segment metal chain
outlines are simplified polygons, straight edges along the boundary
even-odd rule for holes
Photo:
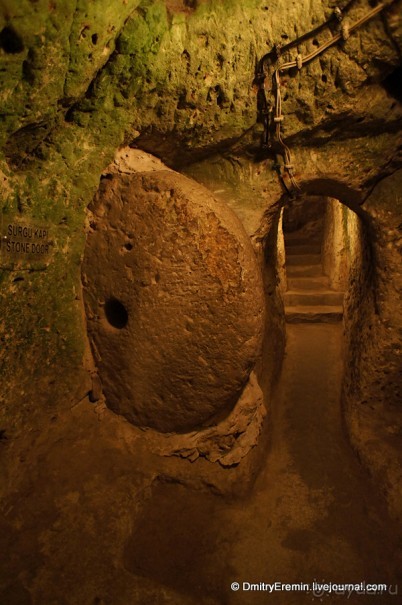
[[[276,154],[276,160],[274,167],[285,190],[292,198],[301,190],[294,175],[290,149],[282,139],[281,125],[284,119],[282,112],[281,83],[280,73],[296,67],[301,70],[303,66],[311,61],[341,40],[347,40],[352,32],[371,19],[394,1],[388,3],[382,2],[351,25],[344,19],[343,14],[339,8],[334,10],[334,16],[341,24],[340,32],[332,37],[306,56],[298,54],[294,60],[284,63],[274,70],[272,90],[274,94],[274,107],[267,97],[265,84],[267,76],[266,64],[269,59],[279,60],[281,52],[280,47],[274,46],[274,51],[264,56],[260,62],[260,68],[258,79],[262,95],[264,131],[263,147],[272,148]],[[270,118],[273,113],[273,118],[275,138],[271,141],[270,132],[271,122]],[[303,41],[313,35],[316,31],[329,23],[329,22],[307,34],[302,36]],[[282,167],[278,160],[279,155],[283,157],[284,162]],[[288,44],[286,48],[296,45],[297,40]],[[285,175],[289,177],[290,187],[286,184]],[[284,169],[285,173],[280,169]]]

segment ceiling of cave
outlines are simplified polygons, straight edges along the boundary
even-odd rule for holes
[[[171,166],[178,168],[214,153],[234,149],[241,154],[256,154],[260,142],[262,126],[258,120],[256,73],[259,60],[276,46],[283,46],[301,37],[300,43],[282,55],[280,60],[293,60],[296,54],[307,55],[339,30],[339,21],[333,17],[335,7],[345,7],[344,13],[348,23],[356,22],[378,3],[366,1],[333,2],[326,0],[302,0],[296,3],[279,0],[99,0],[95,3],[86,0],[54,1],[5,0],[0,17],[1,103],[2,111],[1,146],[8,170],[27,171],[40,165],[44,171],[85,169],[107,165],[112,150],[123,143],[136,145],[160,157]],[[401,117],[398,105],[401,96],[399,67],[402,42],[400,22],[401,2],[394,0],[378,15],[341,42],[298,70],[291,70],[282,77],[283,135],[293,145],[324,145],[330,138],[347,139],[388,134],[394,136]],[[328,25],[320,30],[319,25],[329,20]],[[272,74],[268,64],[267,83]]]

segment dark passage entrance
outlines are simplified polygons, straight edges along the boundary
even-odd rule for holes
[[[286,291],[284,295],[285,314],[287,323],[316,322],[337,322],[342,320],[343,312],[344,292],[348,289],[351,267],[359,271],[362,243],[362,236],[359,217],[335,199],[319,196],[305,196],[286,206],[283,215],[283,229],[286,264]]]

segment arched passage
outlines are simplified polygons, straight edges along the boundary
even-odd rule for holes
[[[328,288],[327,297],[330,303],[331,295],[336,307],[343,306],[342,311],[335,309],[335,318],[349,324],[355,322],[359,301],[363,291],[370,292],[373,306],[375,302],[375,254],[371,243],[374,230],[371,216],[363,209],[364,196],[360,191],[338,177],[330,174],[306,174],[298,182],[300,188],[299,199],[309,199],[312,204],[317,199],[337,200],[338,205],[353,218],[358,226],[359,233],[355,246],[359,251],[342,287],[343,297],[342,303],[336,301],[336,294],[331,293],[332,288]],[[279,373],[285,345],[285,311],[284,306],[289,288],[286,272],[286,253],[283,232],[283,214],[292,202],[287,194],[283,194],[270,208],[265,216],[260,230],[257,234],[262,243],[263,253],[263,270],[267,312],[264,346],[261,369],[262,383],[272,384]],[[333,276],[327,275],[329,286]],[[316,254],[322,254],[320,249]],[[328,254],[326,260],[328,266]]]
[[[281,325],[283,331],[281,346],[288,356],[295,336],[303,344],[303,364],[311,354],[311,360],[323,361],[322,356],[314,353],[315,344],[321,339],[319,324],[334,324],[333,331],[338,330],[337,345],[332,348],[333,358],[328,361],[328,366],[338,365],[339,369],[336,381],[338,392],[338,417],[342,418],[341,398],[347,401],[351,391],[358,391],[360,379],[356,373],[356,368],[364,357],[364,346],[360,338],[361,333],[369,329],[376,313],[378,291],[375,246],[375,225],[371,216],[363,207],[364,199],[362,193],[341,180],[331,176],[306,176],[300,183],[300,196],[293,204],[300,204],[302,220],[300,225],[295,217],[292,233],[284,234],[284,213],[293,205],[285,194],[279,200],[275,227],[265,241],[265,276],[274,273],[274,280],[278,285],[275,306],[269,300],[266,305],[277,314],[270,322],[275,325]],[[311,212],[309,206],[320,205],[325,211],[321,225],[321,241],[314,230],[317,213]],[[347,418],[341,421],[350,434],[352,429]],[[270,258],[274,258],[275,270],[268,267]],[[327,334],[325,338],[330,339],[331,326],[326,325]],[[315,394],[325,403],[327,394]],[[287,380],[282,372],[280,381]],[[269,344],[265,344],[265,351],[269,351]],[[323,355],[327,352],[324,346]]]
[[[346,183],[331,176],[306,176],[300,183],[300,194],[294,201],[282,195],[279,205],[281,213],[278,223],[278,233],[277,240],[278,256],[277,270],[288,321],[339,321],[348,310],[351,299],[356,308],[360,282],[373,285],[375,272],[374,254],[371,243],[373,230],[371,218],[362,206],[363,198],[361,192],[351,187]]]
[[[354,188],[344,181],[334,176],[328,175],[322,175],[318,176],[310,175],[305,175],[299,182],[300,192],[309,195],[316,195],[335,198],[355,212],[365,221],[367,218],[367,213],[362,209],[363,199],[361,192]],[[287,196],[283,196],[283,199]]]
[[[264,239],[264,268],[269,327],[264,348],[265,368],[272,369],[271,351],[278,355],[280,339],[271,339],[280,332],[272,329],[281,326],[286,335],[284,362],[277,383],[269,400],[271,415],[271,450],[260,484],[269,496],[256,498],[254,513],[258,508],[265,513],[269,499],[285,508],[277,507],[278,518],[273,517],[271,543],[278,545],[269,569],[279,577],[288,564],[307,575],[319,572],[322,576],[341,577],[348,568],[349,577],[369,576],[377,578],[381,564],[375,561],[382,543],[381,530],[376,536],[368,528],[366,511],[370,508],[376,518],[387,519],[383,507],[353,451],[347,435],[342,396],[345,380],[358,388],[352,364],[348,363],[349,351],[356,352],[365,345],[354,338],[358,332],[354,327],[369,317],[368,306],[374,302],[375,292],[371,285],[375,271],[371,219],[362,206],[363,198],[360,193],[339,180],[328,177],[311,177],[301,183],[301,194],[311,205],[323,198],[323,205],[340,205],[339,216],[332,219],[341,221],[350,212],[356,227],[355,255],[349,269],[344,289],[343,314],[336,323],[328,323],[316,321],[285,324],[280,302],[286,299],[285,249],[281,225],[284,211],[290,203],[285,195],[280,199]],[[380,574],[385,577],[392,570],[384,564]],[[355,350],[349,347],[353,337]]]

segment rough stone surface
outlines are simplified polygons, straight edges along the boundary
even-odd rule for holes
[[[354,261],[359,252],[359,245],[361,238],[361,228],[358,216],[335,199],[329,198],[327,201],[327,210],[325,220],[322,256],[323,267],[324,273],[328,276],[330,287],[336,290],[344,291],[348,284],[348,279],[351,265],[358,264]]]
[[[193,1],[125,0],[101,3],[101,11],[88,0],[57,2],[4,1],[0,7],[2,91],[2,119],[0,131],[0,167],[3,196],[1,207],[25,220],[45,220],[54,226],[56,244],[53,262],[44,272],[1,272],[1,405],[2,425],[21,433],[29,420],[30,427],[52,416],[54,409],[70,405],[81,388],[84,342],[79,279],[84,240],[82,232],[84,212],[98,185],[99,176],[123,141],[148,149],[176,168],[185,166],[189,175],[212,187],[237,213],[249,234],[271,228],[274,222],[265,219],[281,195],[270,152],[260,154],[261,126],[254,80],[256,62],[277,43],[286,43],[308,32],[332,16],[333,2],[316,0],[293,3],[277,0],[269,4],[261,0]],[[366,192],[380,179],[398,166],[399,126],[401,122],[400,98],[401,2],[396,0],[372,21],[297,73],[284,76],[283,103],[285,139],[292,149],[297,177],[329,172]],[[298,48],[303,56],[336,31],[334,21],[317,35],[305,39]],[[348,17],[352,23],[368,10],[368,2],[351,2]],[[295,48],[283,55],[283,60],[294,59]],[[63,366],[62,377],[53,370]],[[208,158],[204,164],[193,163],[201,158]],[[70,394],[61,402],[60,393]]]
[[[135,424],[156,428],[162,432],[185,431],[209,424],[229,411],[237,401],[260,352],[263,328],[264,306],[261,275],[250,243],[235,215],[212,197],[208,191],[185,177],[171,171],[156,171],[125,176],[112,175],[102,180],[99,192],[94,202],[83,266],[84,298],[86,302],[89,334],[108,405]]]
[[[202,456],[211,462],[217,462],[224,467],[231,467],[240,463],[243,458],[248,455],[251,449],[257,445],[266,415],[266,408],[264,404],[263,394],[257,380],[254,372],[252,372],[249,380],[235,407],[229,416],[215,427],[208,428],[200,431],[184,435],[169,435],[158,441],[154,439],[149,441],[150,450],[165,456],[177,456],[187,459],[193,462]]]
[[[205,593],[215,563],[216,583],[228,590],[234,575],[230,566],[226,584],[221,573],[225,555],[241,549],[239,569],[243,576],[263,520],[272,532],[264,535],[249,576],[263,575],[275,551],[280,565],[284,560],[274,544],[285,539],[291,550],[289,569],[298,571],[294,557],[315,563],[304,573],[308,582],[321,569],[321,578],[330,577],[337,565],[322,569],[322,546],[328,543],[337,563],[345,561],[338,515],[334,520],[336,531],[308,533],[312,501],[317,520],[326,520],[328,508],[319,505],[339,496],[331,512],[349,517],[359,551],[374,528],[364,500],[350,516],[350,501],[343,491],[350,478],[326,484],[327,459],[317,479],[318,491],[304,489],[299,456],[311,462],[303,431],[297,457],[283,437],[290,437],[287,420],[275,443],[288,450],[269,466],[261,454],[261,440],[270,439],[278,425],[276,415],[255,448],[233,469],[198,458],[193,464],[175,456],[150,455],[149,431],[141,431],[100,403],[90,404],[84,395],[101,396],[90,362],[83,362],[86,334],[81,297],[81,263],[84,246],[85,210],[98,187],[100,175],[121,145],[139,146],[207,186],[236,212],[265,264],[266,326],[265,361],[258,377],[268,401],[274,376],[278,374],[283,346],[283,320],[278,271],[278,222],[282,192],[274,167],[274,153],[260,148],[262,126],[254,80],[256,62],[274,47],[306,34],[332,15],[334,6],[349,7],[347,19],[353,22],[372,8],[371,0],[336,2],[332,0],[141,0],[64,0],[3,0],[0,7],[0,43],[1,96],[0,151],[1,209],[27,222],[45,221],[53,227],[55,244],[52,262],[43,270],[0,270],[0,408],[1,528],[0,602],[9,605],[56,603],[60,605],[95,604],[210,605],[215,601]],[[361,273],[353,266],[345,323],[345,421],[354,448],[376,481],[366,499],[385,492],[392,514],[402,520],[401,473],[401,264],[400,260],[401,184],[396,170],[401,167],[401,0],[395,0],[369,23],[299,71],[283,75],[283,135],[292,152],[297,180],[312,179],[319,185],[314,193],[343,199],[342,188],[325,189],[326,178],[349,187],[367,210],[372,255],[363,255]],[[154,537],[154,523],[170,501],[164,527],[173,532],[168,569],[178,576],[184,553],[174,539],[189,535],[182,531],[184,517],[195,547],[187,579],[204,593],[191,596],[152,579],[128,573],[123,567],[123,550],[131,531],[132,550],[138,548],[138,533],[147,523]],[[238,496],[256,477],[252,459],[266,466],[267,498],[250,510],[250,525],[244,526],[245,501],[237,502],[230,523],[235,538],[227,547],[227,534],[218,539],[219,509],[228,507],[219,497],[217,509],[205,507],[199,490],[186,499],[172,482],[222,494],[229,483],[231,496]],[[335,21],[282,55],[284,62],[307,54],[338,29]],[[149,505],[151,485],[169,481],[173,492]],[[378,561],[393,561],[392,554],[380,551],[387,542],[381,533]],[[366,531],[355,531],[354,519],[370,518]],[[299,402],[288,418],[305,417]],[[240,544],[236,524],[243,525],[246,541]],[[245,600],[242,592],[231,595],[227,602]],[[288,530],[293,510],[300,522]],[[205,567],[198,546],[206,545]],[[343,565],[338,581],[344,582],[347,565]],[[191,503],[199,501],[198,520]],[[355,575],[358,581],[367,574],[363,570]]]
[[[402,170],[400,170],[379,183],[368,198],[365,206],[372,219],[371,240],[366,231],[363,252],[358,258],[357,267],[352,265],[349,289],[345,308],[346,366],[344,389],[346,418],[352,443],[364,464],[368,467],[387,497],[391,514],[402,521],[401,469],[402,465],[402,412],[401,403],[402,381],[402,312],[400,303],[402,288],[401,258],[402,242],[400,231]]]

